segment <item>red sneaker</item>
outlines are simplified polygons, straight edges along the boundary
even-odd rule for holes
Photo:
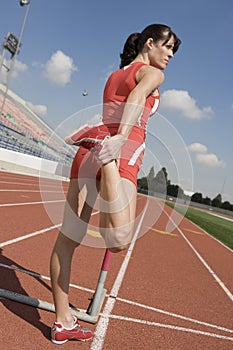
[[[104,126],[103,124],[93,125],[95,126],[90,126],[87,124],[72,132],[69,136],[65,137],[65,142],[70,145],[82,146],[83,147],[89,150],[90,150],[95,147],[99,147],[103,143],[105,139],[110,137],[110,134],[106,126],[104,131]]]
[[[93,332],[85,328],[81,328],[80,324],[78,322],[77,317],[73,316],[74,318],[74,324],[72,328],[65,328],[62,324],[55,322],[51,330],[51,341],[56,344],[63,344],[70,340],[87,341],[93,338]]]

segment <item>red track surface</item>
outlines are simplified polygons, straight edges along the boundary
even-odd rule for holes
[[[108,293],[113,293],[112,288],[115,283],[115,299],[107,294],[99,320],[95,325],[83,324],[96,332],[94,340],[87,343],[69,342],[60,347],[65,350],[77,348],[97,350],[97,349],[112,350],[124,349],[163,350],[225,350],[233,348],[233,310],[232,303],[233,281],[232,275],[233,257],[232,252],[186,219],[181,220],[178,214],[172,214],[174,229],[171,233],[168,226],[171,209],[165,206],[158,215],[155,211],[163,205],[154,199],[149,207],[141,224],[140,232],[149,231],[138,240],[129,256],[126,251],[113,256],[105,285]],[[61,223],[62,212],[67,185],[54,180],[43,180],[43,184],[39,184],[39,178],[2,172],[0,176],[0,211],[1,215],[0,230],[0,264],[0,288],[6,289],[33,297],[52,302],[50,281],[32,276],[7,267],[16,267],[32,271],[44,276],[49,276],[49,259],[58,230],[57,228],[17,241],[12,240]],[[50,327],[54,320],[54,313],[37,309],[30,306],[0,298],[1,325],[0,330],[0,350],[40,350],[57,348],[49,341]],[[72,271],[72,284],[94,290],[104,254],[105,249],[82,246],[75,253]],[[93,292],[70,287],[70,301],[75,307],[86,308]],[[142,213],[147,200],[145,196],[138,196],[138,213]],[[119,272],[124,262],[129,262],[122,276]],[[97,214],[91,219],[94,226],[97,222]],[[40,193],[41,189],[43,201],[54,201],[43,205]],[[92,243],[100,238],[88,237]],[[157,215],[156,223],[151,220]]]

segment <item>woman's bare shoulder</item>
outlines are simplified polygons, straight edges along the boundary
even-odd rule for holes
[[[157,81],[156,82],[158,83],[155,85],[159,85],[163,83],[164,79],[164,74],[162,71],[155,67],[148,65],[143,65],[138,71],[136,75],[136,79],[138,83],[143,80]]]

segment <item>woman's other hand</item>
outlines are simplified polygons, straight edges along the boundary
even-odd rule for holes
[[[98,163],[101,166],[113,160],[118,159],[120,154],[121,148],[123,146],[127,139],[122,135],[121,134],[117,134],[117,135],[105,140],[103,144],[101,149],[99,150],[95,148],[94,147],[93,152]]]

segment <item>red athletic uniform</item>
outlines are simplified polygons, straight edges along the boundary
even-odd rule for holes
[[[116,71],[111,74],[105,86],[103,100],[103,124],[101,127],[105,131],[107,127],[112,137],[117,134],[125,104],[130,93],[137,84],[136,79],[136,73],[145,64],[141,62],[135,62]],[[128,179],[137,185],[137,175],[141,165],[145,147],[146,128],[149,117],[156,112],[159,105],[159,96],[149,95],[146,100],[144,111],[139,117],[130,134],[127,141],[121,149],[121,153],[118,162],[120,177]],[[95,160],[94,154],[88,150],[80,147],[73,161],[71,169],[71,178],[95,178],[100,179],[101,173]]]

